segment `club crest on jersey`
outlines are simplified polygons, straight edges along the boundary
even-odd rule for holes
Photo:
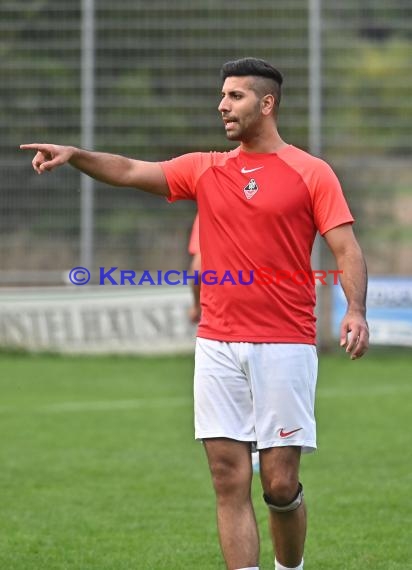
[[[259,188],[255,180],[255,179],[252,178],[249,182],[244,188],[244,193],[247,199],[249,200],[255,195]]]

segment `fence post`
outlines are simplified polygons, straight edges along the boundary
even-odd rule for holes
[[[94,0],[82,0],[81,43],[81,147],[92,150],[94,146],[95,93],[95,5]],[[93,204],[94,182],[88,175],[81,174],[80,186],[81,190],[80,237],[80,264],[92,270],[93,262]]]
[[[320,157],[322,152],[322,29],[321,0],[309,0],[308,9],[308,29],[309,41],[308,60],[309,112],[308,122],[309,126],[309,152],[314,155]],[[317,335],[317,343],[320,348],[325,346],[325,336],[326,324],[325,320],[326,300],[324,290],[320,285],[317,290],[316,316],[318,320]],[[322,261],[322,238],[317,234],[312,253],[312,267],[315,269],[322,269],[321,265]]]

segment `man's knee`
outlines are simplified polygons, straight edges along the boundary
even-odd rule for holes
[[[278,479],[274,479],[270,487],[264,494],[263,497],[269,508],[275,512],[286,512],[296,510],[301,504],[303,500],[303,488],[301,483],[296,483],[296,481],[287,481]]]
[[[251,477],[248,471],[238,465],[224,459],[211,462],[210,467],[214,489],[217,495],[222,497],[232,495],[244,494],[249,492]]]

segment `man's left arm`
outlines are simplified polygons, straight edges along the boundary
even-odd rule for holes
[[[323,236],[335,257],[340,276],[340,281],[348,303],[347,310],[341,324],[340,335],[340,346],[346,346],[346,352],[351,354],[351,359],[360,358],[367,351],[369,344],[369,333],[366,314],[367,270],[365,261],[360,247],[354,235],[351,224],[343,224],[326,232]]]

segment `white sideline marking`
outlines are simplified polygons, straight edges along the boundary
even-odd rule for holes
[[[317,398],[332,398],[349,397],[387,396],[385,395],[408,393],[412,392],[412,384],[407,384],[399,386],[395,384],[384,385],[369,387],[361,386],[355,389],[348,390],[344,388],[331,386],[325,387],[320,387],[317,392]]]
[[[25,413],[30,412],[53,413],[107,411],[141,409],[174,408],[194,405],[192,397],[162,397],[160,398],[147,398],[123,400],[107,400],[95,401],[63,402],[51,404],[42,407],[28,408],[24,406],[0,406],[0,413],[17,412],[21,412]],[[341,398],[378,397],[391,395],[412,393],[412,384],[407,384],[399,386],[395,384],[390,384],[385,386],[361,387],[350,390],[343,388],[330,386],[324,387],[320,387],[317,393],[317,398]]]
[[[0,413],[20,412],[25,413],[29,412],[36,413],[52,413],[91,412],[140,409],[172,408],[189,406],[193,406],[193,399],[189,397],[163,397],[161,398],[149,398],[122,400],[83,401],[75,402],[62,402],[50,404],[39,407],[11,406],[0,406]]]
[[[143,409],[154,408],[159,408],[180,407],[190,405],[193,399],[186,397],[172,397],[168,398],[164,397],[162,398],[150,398],[142,399],[120,400],[95,401],[67,402],[51,404],[40,409],[43,411],[55,413],[66,412],[77,412],[123,410],[145,408]]]

